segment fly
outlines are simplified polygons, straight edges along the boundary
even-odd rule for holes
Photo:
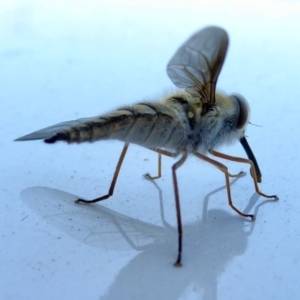
[[[161,177],[161,155],[180,158],[172,167],[172,173],[177,217],[178,237],[178,255],[174,266],[181,266],[182,248],[182,227],[178,181],[176,173],[177,169],[183,165],[189,154],[193,155],[213,165],[225,174],[226,185],[229,205],[240,215],[254,220],[255,216],[251,214],[245,214],[235,207],[232,201],[229,177],[237,177],[243,172],[234,175],[229,173],[226,166],[206,155],[207,154],[232,161],[249,164],[256,192],[266,198],[278,199],[277,195],[268,195],[261,192],[258,186],[262,176],[258,164],[245,136],[245,131],[249,121],[249,107],[247,101],[240,95],[226,95],[216,92],[217,80],[225,59],[229,40],[226,31],[219,27],[211,26],[198,31],[179,48],[167,65],[167,73],[174,84],[182,90],[168,95],[160,101],[142,102],[129,106],[124,106],[109,113],[94,117],[65,122],[39,130],[15,140],[20,141],[43,139],[47,143],[51,144],[61,140],[70,143],[92,142],[111,139],[123,141],[125,144],[121,154],[107,195],[91,200],[77,199],[75,203],[95,203],[109,198],[113,193],[120,169],[130,143],[132,143],[145,147],[158,153],[158,175],[152,178],[148,173],[147,178],[154,180]],[[233,142],[240,141],[249,159],[230,156],[216,151],[219,146]]]

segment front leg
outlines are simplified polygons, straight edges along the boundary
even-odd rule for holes
[[[258,181],[254,164],[251,160],[243,158],[237,157],[232,156],[221,153],[214,150],[210,150],[209,153],[217,157],[233,161],[242,163],[246,163],[250,165],[251,167],[251,172],[255,188],[256,193],[266,198],[274,198],[272,199],[276,200],[280,199],[276,196],[278,195],[269,195],[262,193],[259,189],[258,185]]]
[[[213,165],[223,172],[225,176],[226,188],[227,190],[228,202],[231,208],[235,211],[240,215],[244,217],[251,218],[252,222],[253,221],[255,220],[255,216],[251,214],[245,214],[242,212],[237,208],[235,206],[233,203],[231,195],[230,181],[229,179],[230,175],[229,175],[227,167],[219,162],[208,157],[196,151],[194,151],[193,154],[199,158]]]

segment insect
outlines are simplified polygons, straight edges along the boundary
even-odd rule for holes
[[[176,173],[177,169],[183,165],[189,154],[193,155],[213,165],[222,171],[225,176],[229,206],[240,215],[255,220],[255,215],[242,213],[232,202],[229,177],[238,177],[241,173],[233,175],[229,173],[226,166],[206,155],[207,154],[232,161],[249,164],[256,192],[266,198],[278,199],[277,195],[266,195],[259,190],[258,184],[261,180],[261,173],[254,155],[245,137],[245,132],[249,119],[249,106],[245,99],[238,95],[227,96],[216,92],[216,83],[226,55],[229,40],[226,31],[219,27],[211,26],[198,31],[185,42],[177,51],[167,65],[167,73],[174,84],[182,90],[168,95],[162,101],[150,102],[141,102],[131,106],[124,106],[112,112],[95,117],[82,119],[60,123],[18,138],[16,141],[21,141],[41,139],[50,144],[59,141],[71,143],[91,142],[112,139],[124,141],[125,144],[121,154],[107,195],[91,200],[77,199],[75,203],[93,203],[107,199],[113,195],[114,189],[120,169],[130,143],[138,144],[158,153],[158,175],[152,178],[148,173],[146,177],[153,180],[161,177],[161,155],[181,158],[172,165],[172,173],[177,217],[178,235],[178,253],[175,266],[181,266],[182,250],[182,227],[178,181]],[[249,159],[230,156],[216,151],[217,147],[235,141],[240,141]]]

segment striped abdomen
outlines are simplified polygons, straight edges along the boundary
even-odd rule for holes
[[[160,103],[140,103],[133,106],[123,107],[111,113],[102,116],[92,121],[88,121],[78,126],[74,126],[69,129],[59,133],[46,141],[51,143],[57,140],[64,140],[70,143],[75,142],[94,141],[108,139],[113,139],[136,144],[147,147],[155,147],[178,148],[185,140],[185,130],[184,125],[180,119],[177,111]]]
[[[95,118],[78,120],[76,124],[71,120],[70,127],[55,133],[50,137],[45,137],[45,142],[49,143],[53,143],[59,140],[66,141],[70,143],[77,142],[91,142],[99,140],[114,139],[149,147],[180,148],[182,144],[186,141],[186,125],[182,118],[179,111],[171,107],[168,107],[162,103],[152,103],[140,103],[132,106],[124,107],[102,116]]]

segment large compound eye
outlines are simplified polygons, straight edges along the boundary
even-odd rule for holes
[[[242,96],[238,95],[233,95],[233,96],[237,101],[239,105],[240,111],[239,110],[239,115],[237,123],[237,129],[240,129],[244,127],[248,121],[249,113],[249,107],[246,101]]]

